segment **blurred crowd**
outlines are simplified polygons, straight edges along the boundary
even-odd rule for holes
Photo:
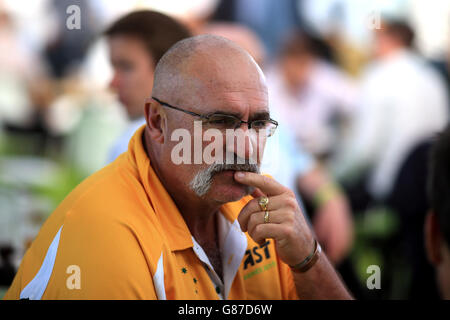
[[[428,174],[428,154],[434,138],[449,123],[450,61],[450,1],[429,2],[418,0],[379,1],[375,0],[223,0],[171,1],[41,0],[32,2],[0,0],[0,288],[7,288],[24,253],[45,220],[63,198],[84,178],[108,164],[126,149],[129,138],[144,122],[143,103],[151,94],[154,67],[167,45],[191,35],[208,33],[222,36],[236,42],[249,52],[265,73],[269,92],[271,117],[279,122],[279,129],[266,148],[263,170],[296,192],[299,201],[325,251],[356,298],[375,299],[438,298],[434,270],[426,258],[423,227],[429,204],[426,193]],[[381,273],[381,290],[369,290],[366,282],[370,265],[380,266]],[[116,20],[135,11],[133,20],[124,20],[111,26]],[[158,12],[151,19],[139,13],[144,9]],[[173,17],[181,26],[173,26],[162,14]],[[152,60],[145,54],[148,47],[153,54]],[[134,34],[137,25],[143,34]],[[79,10],[67,10],[74,4]],[[142,40],[152,32],[157,35]]]

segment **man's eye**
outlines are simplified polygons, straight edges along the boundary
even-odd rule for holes
[[[267,125],[267,120],[257,120],[252,122],[252,128],[259,129],[265,128]]]

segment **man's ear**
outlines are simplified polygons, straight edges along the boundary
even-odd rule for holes
[[[167,128],[166,125],[166,116],[163,110],[159,104],[152,100],[148,99],[145,104],[145,109],[144,107],[146,121],[150,138],[154,141],[161,143],[164,143],[164,132]]]
[[[426,217],[425,222],[424,230],[425,240],[425,246],[427,255],[429,262],[435,266],[439,265],[442,261],[441,248],[443,239],[442,234],[440,230],[436,214],[432,211],[429,211]]]

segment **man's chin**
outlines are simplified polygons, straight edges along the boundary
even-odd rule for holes
[[[238,201],[239,200],[251,193],[252,192],[247,192],[243,191],[237,192],[236,191],[230,192],[230,190],[228,190],[224,192],[212,192],[205,197],[207,197],[216,202],[222,204]]]

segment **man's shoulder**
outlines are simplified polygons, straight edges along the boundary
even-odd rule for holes
[[[105,219],[109,220],[124,217],[129,217],[134,213],[144,210],[148,210],[148,208],[144,208],[147,203],[144,188],[140,182],[137,173],[133,173],[133,168],[128,168],[120,163],[121,159],[118,160],[95,173],[87,178],[76,187],[63,201],[55,211],[56,215],[59,211],[67,216],[72,215],[77,215],[93,222]]]

